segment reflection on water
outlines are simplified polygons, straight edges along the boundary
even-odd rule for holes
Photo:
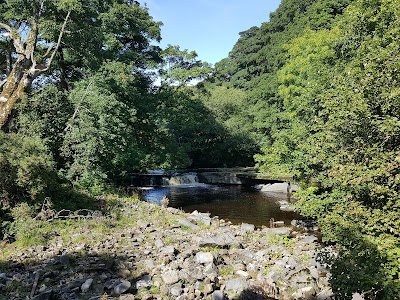
[[[273,218],[277,221],[284,221],[286,225],[290,225],[291,219],[299,219],[298,215],[292,212],[284,212],[279,209],[279,201],[287,201],[286,194],[272,193],[263,193],[250,188],[239,186],[221,186],[201,184],[195,184],[191,185],[187,185],[156,187],[143,192],[143,198],[148,201],[160,204],[162,198],[166,195],[169,199],[169,206],[182,209],[189,213],[195,210],[202,212],[210,212],[212,216],[218,216],[223,219],[228,220],[235,224],[246,223],[250,223],[257,226],[268,225],[271,218]]]

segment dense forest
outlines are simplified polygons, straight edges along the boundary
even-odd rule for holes
[[[8,0],[0,2],[0,178],[1,228],[3,238],[12,239],[16,207],[24,202],[37,209],[47,196],[59,207],[86,207],[89,197],[99,195],[124,184],[129,173],[154,169],[226,166],[256,166],[264,173],[294,176],[304,187],[298,194],[297,208],[303,215],[317,220],[325,242],[338,246],[339,256],[320,257],[331,265],[331,285],[338,299],[350,299],[354,292],[361,292],[366,299],[396,299],[400,297],[400,56],[400,0],[284,0],[267,22],[244,31],[228,56],[213,66],[198,59],[195,51],[183,50],[173,45],[163,49],[159,48],[161,22],[154,21],[145,4],[127,0],[79,1]],[[194,79],[199,82],[195,87],[187,84]]]

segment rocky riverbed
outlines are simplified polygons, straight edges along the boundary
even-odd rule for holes
[[[234,225],[205,213],[194,212],[189,214],[173,208],[163,208],[151,203],[134,202],[119,209],[124,218],[123,224],[114,220],[115,216],[104,216],[87,222],[81,221],[82,225],[67,237],[55,229],[48,233],[51,237],[45,245],[23,248],[7,244],[0,262],[0,299],[32,299],[39,300],[62,299],[125,299],[214,299],[332,299],[332,293],[328,283],[329,272],[315,260],[321,248],[315,236],[308,234],[300,234],[287,227],[273,228],[256,228],[250,224]],[[94,227],[93,223],[101,224],[100,229]]]

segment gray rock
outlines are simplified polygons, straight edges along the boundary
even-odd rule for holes
[[[114,287],[114,292],[116,295],[120,295],[124,293],[130,289],[131,288],[131,284],[130,282],[125,280],[121,280],[121,281],[118,285]]]
[[[287,264],[291,269],[295,269],[298,265],[298,264],[294,258],[290,257],[287,262]]]
[[[280,208],[281,211],[288,212],[294,212],[295,210],[294,206],[288,205],[281,205]]]
[[[187,219],[185,218],[181,218],[183,219],[179,219],[178,222],[181,226],[191,228],[189,229],[195,230],[199,229],[199,226],[196,225],[192,223]]]
[[[151,276],[149,275],[145,275],[135,283],[136,290],[137,289],[146,288],[151,287]]]
[[[232,279],[226,281],[226,290],[232,290],[236,292],[240,292],[247,288],[249,286],[246,279],[243,277],[240,277]]]
[[[180,210],[172,207],[168,207],[167,210],[169,212],[172,214],[180,214],[181,212]]]
[[[5,274],[7,273],[0,273],[0,283],[5,284],[8,279],[7,275]]]
[[[264,233],[268,234],[283,235],[289,235],[291,231],[291,229],[287,227],[281,227],[277,228],[265,228],[261,231]]]
[[[200,213],[196,210],[192,212],[191,215],[187,217],[188,220],[197,224],[202,224],[206,226],[210,226],[211,224],[211,220],[210,213]]]
[[[201,264],[208,264],[213,263],[214,259],[214,257],[212,253],[210,252],[200,252],[196,253],[196,258],[195,256],[196,263]]]
[[[150,224],[147,222],[142,220],[138,220],[137,223],[137,224],[139,227],[139,228],[143,229],[147,228]]]
[[[67,255],[60,255],[58,258],[60,264],[65,265],[69,265],[70,259],[69,261],[69,256]]]
[[[116,279],[112,280],[108,280],[104,285],[104,287],[106,290],[110,290],[114,289],[114,287],[118,284],[118,280],[114,280]]]
[[[203,280],[205,277],[205,275],[201,269],[202,268],[196,267],[188,269],[184,269],[180,270],[179,275],[179,277],[185,281],[186,282],[192,282],[198,280]]]
[[[199,246],[214,246],[224,248],[229,248],[233,246],[239,246],[240,244],[232,232],[228,231],[224,232],[224,233],[203,238],[199,243]]]
[[[334,296],[333,292],[330,290],[326,290],[319,292],[316,296],[316,300],[333,300],[333,296]],[[353,298],[352,300],[357,300],[355,299]],[[363,300],[361,299],[363,298],[359,299],[358,300]]]
[[[216,290],[218,291],[214,291],[212,294],[212,300],[222,300],[226,299],[224,293],[220,290]]]
[[[255,230],[255,225],[251,224],[243,223],[241,225],[241,230],[245,231],[246,232],[251,232]]]
[[[246,278],[250,278],[250,277],[249,273],[248,273],[244,271],[240,270],[236,272],[236,274],[242,277]]]
[[[84,293],[88,292],[90,289],[93,282],[93,279],[91,278],[87,279],[81,286],[81,291]]]
[[[51,299],[53,292],[53,290],[51,289],[44,291],[32,298],[32,300],[47,300]]]
[[[363,300],[365,299],[363,295],[362,297],[362,295],[358,293],[354,293],[352,296],[352,300]]]
[[[299,190],[299,186],[298,185],[292,184],[289,186],[288,187],[288,183],[272,183],[274,184],[269,184],[262,187],[261,191],[264,192],[268,192],[283,193],[287,194],[286,193],[295,191]]]
[[[218,270],[216,266],[215,267],[214,263],[209,263],[204,269],[204,274],[208,276],[206,277],[216,277],[218,274]]]
[[[175,285],[170,288],[170,294],[175,297],[177,297],[181,295],[182,293],[182,288],[179,283],[179,285]]]
[[[177,253],[178,251],[173,247],[175,246],[169,245],[171,246],[167,246],[161,249],[161,252],[164,254],[169,255],[173,255]]]
[[[300,289],[291,295],[295,299],[311,299],[315,294],[315,290],[313,287],[309,286]]]
[[[236,263],[233,265],[234,271],[245,270],[246,268],[246,266],[241,262],[237,263]]]
[[[154,245],[158,248],[160,248],[164,247],[164,243],[159,239],[157,239],[154,244],[156,244]]]
[[[313,235],[309,235],[305,237],[300,240],[302,242],[307,244],[311,244],[317,242],[318,240],[319,239],[315,236]]]
[[[208,283],[209,284],[205,284],[203,289],[203,293],[206,295],[207,295],[213,292],[214,288],[213,288],[212,284]]]
[[[320,276],[319,277],[319,273],[317,269],[318,268],[313,267],[309,267],[311,268],[308,268],[310,272],[310,275],[316,280],[318,280]]]
[[[171,270],[173,271],[167,271],[163,273],[162,274],[161,276],[165,284],[170,285],[175,283],[179,281],[179,275],[177,271],[175,270]]]
[[[245,249],[240,253],[239,257],[243,263],[247,264],[250,263],[254,262],[254,258],[255,254],[254,253],[250,251]]]
[[[148,259],[143,261],[143,265],[146,271],[150,271],[154,269],[155,267],[154,261],[152,259]]]

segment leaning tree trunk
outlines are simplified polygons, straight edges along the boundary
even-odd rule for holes
[[[22,55],[20,55],[14,65],[10,73],[7,77],[0,95],[0,129],[6,123],[11,112],[16,102],[24,96],[31,85],[33,78],[29,73],[30,67],[33,63],[27,59]]]
[[[13,65],[11,71],[6,78],[0,85],[2,88],[0,95],[0,128],[2,128],[6,123],[16,102],[22,98],[27,92],[29,90],[34,79],[45,72],[48,71],[60,45],[65,28],[71,12],[69,10],[60,31],[56,47],[50,46],[42,61],[38,63],[35,59],[35,51],[39,33],[38,28],[38,21],[40,14],[33,20],[31,20],[30,27],[30,31],[26,40],[23,44],[20,35],[16,29],[4,23],[0,23],[0,27],[9,31],[5,34],[10,37],[13,43],[17,55],[17,59]],[[46,56],[50,54],[50,58]]]

